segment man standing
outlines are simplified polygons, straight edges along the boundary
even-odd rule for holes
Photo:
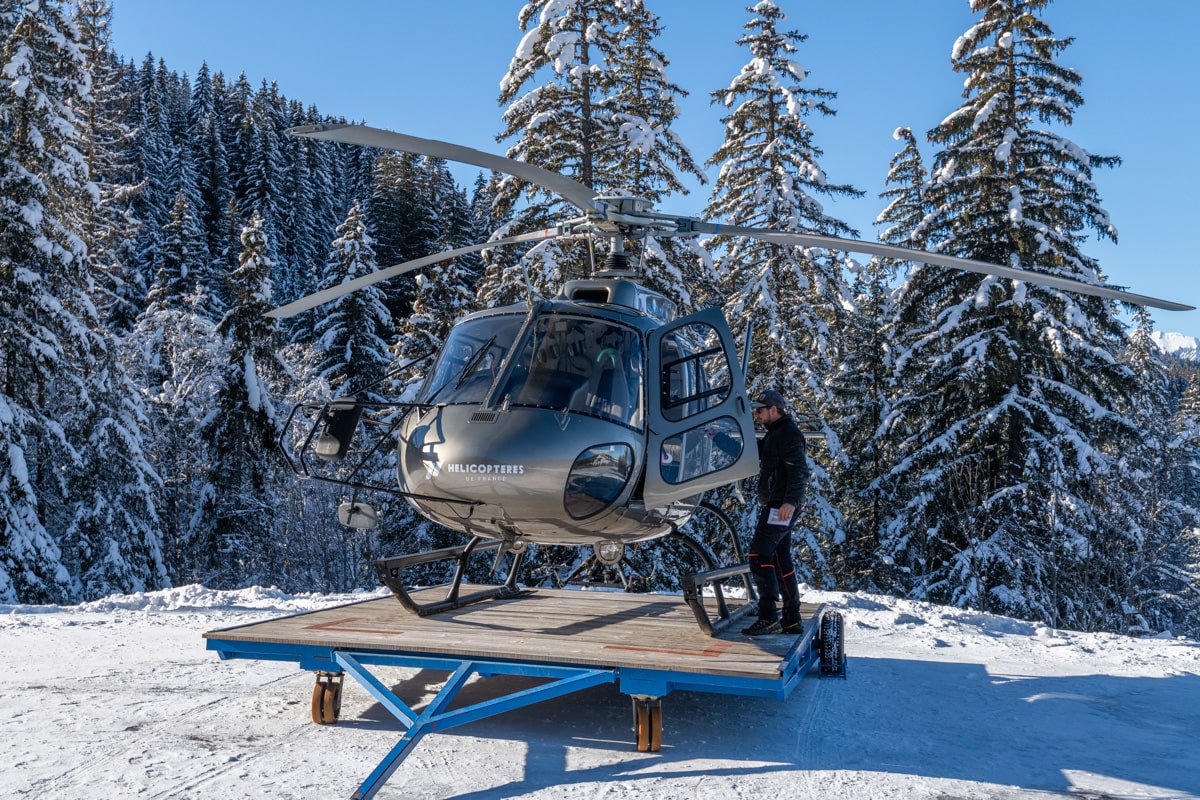
[[[766,434],[759,442],[760,471],[757,495],[761,508],[748,556],[758,595],[758,620],[741,633],[752,636],[784,632],[798,634],[802,632],[799,589],[792,556],[791,533],[804,501],[809,474],[804,437],[792,417],[787,413],[785,400],[778,391],[768,390],[761,393],[752,403],[754,421],[766,428]],[[776,606],[776,600],[782,593],[782,622]]]

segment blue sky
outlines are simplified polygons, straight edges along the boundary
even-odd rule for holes
[[[231,78],[244,71],[253,85],[273,79],[284,93],[327,114],[502,154],[499,85],[522,34],[516,23],[522,0],[462,0],[434,3],[411,0],[343,0],[114,0],[113,43],[118,54],[139,61],[150,51],[175,71],[193,76],[202,62]],[[1200,3],[1193,0],[1054,0],[1043,16],[1059,37],[1076,37],[1059,61],[1082,72],[1084,104],[1066,135],[1091,153],[1122,156],[1120,168],[1099,171],[1094,181],[1119,233],[1119,243],[1097,242],[1086,249],[1099,260],[1110,282],[1144,294],[1200,306],[1200,262],[1190,244],[1200,173],[1200,157],[1195,143],[1200,117],[1193,48],[1200,29]],[[837,117],[811,121],[829,181],[850,184],[867,193],[863,199],[833,201],[826,209],[874,240],[888,163],[900,146],[891,136],[898,126],[911,126],[920,138],[960,105],[963,77],[950,68],[950,47],[976,19],[967,0],[778,0],[792,29],[808,35],[796,58],[808,71],[812,86],[837,92]],[[688,92],[676,128],[698,161],[706,161],[721,142],[720,107],[710,106],[709,93],[725,87],[749,57],[735,42],[749,16],[740,0],[647,0],[665,28],[659,46],[669,61],[668,76]],[[1158,329],[1200,337],[1200,312],[1154,312]],[[692,184],[692,193],[660,203],[661,210],[699,215],[709,189]],[[475,169],[458,172],[460,183],[472,181]]]

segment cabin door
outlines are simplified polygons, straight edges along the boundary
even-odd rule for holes
[[[657,508],[758,473],[758,455],[749,403],[733,337],[721,312],[713,307],[674,321],[651,333],[649,340],[648,409],[649,430],[644,498],[646,508]]]

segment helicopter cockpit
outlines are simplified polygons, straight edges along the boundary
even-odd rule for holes
[[[645,421],[641,413],[643,386],[643,340],[638,330],[607,320],[551,312],[534,318],[528,334],[518,340],[526,318],[516,314],[484,317],[463,322],[454,328],[418,397],[418,404],[485,404],[491,408],[532,407],[592,416],[640,430]],[[504,361],[514,347],[520,347],[503,375]]]

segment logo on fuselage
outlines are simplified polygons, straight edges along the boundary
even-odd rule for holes
[[[441,473],[458,474],[463,475],[467,481],[487,481],[506,480],[511,476],[523,475],[525,471],[525,464],[496,464],[474,463],[461,463],[451,462],[443,466]]]

